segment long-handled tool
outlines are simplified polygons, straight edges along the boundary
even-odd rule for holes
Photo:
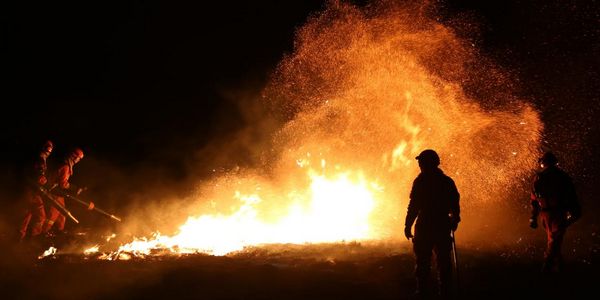
[[[455,271],[456,285],[456,291],[457,297],[458,299],[460,289],[459,278],[459,266],[457,258],[457,254],[456,245],[455,234],[452,230],[450,234],[452,243],[453,261]]]
[[[101,209],[95,206],[92,202],[88,202],[80,199],[64,191],[57,191],[57,195],[58,194],[65,197],[75,201],[87,207],[88,209],[96,211],[119,222],[121,222],[121,218],[120,218]]]
[[[35,185],[38,190],[44,195],[46,199],[50,200],[52,205],[53,205],[64,215],[68,217],[73,221],[78,224],[79,222],[65,206],[61,204],[55,199],[55,195],[52,194],[49,190],[44,187],[39,185]]]

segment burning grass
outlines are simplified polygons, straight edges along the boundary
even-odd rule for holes
[[[294,51],[284,57],[264,91],[264,98],[283,124],[269,143],[273,146],[264,155],[263,164],[216,177],[199,184],[198,192],[183,202],[196,204],[170,234],[159,234],[164,228],[153,228],[153,235],[134,238],[109,250],[107,245],[89,245],[113,260],[123,253],[144,257],[168,253],[174,254],[199,253],[226,255],[255,245],[276,244],[333,243],[343,241],[385,240],[395,238],[404,218],[410,187],[419,170],[413,158],[426,147],[436,149],[442,156],[442,169],[455,180],[461,195],[465,223],[482,219],[493,227],[500,223],[492,218],[507,216],[472,213],[481,205],[495,205],[523,195],[515,192],[534,167],[543,127],[535,108],[513,94],[508,73],[486,61],[469,42],[458,37],[452,29],[440,23],[429,12],[429,4],[382,2],[364,8],[333,1],[322,12],[311,17],[297,32]],[[128,233],[141,223],[150,222],[144,215],[131,214],[121,231]],[[465,238],[479,239],[478,231],[466,231]],[[169,215],[168,206],[163,208],[156,215]]]
[[[38,261],[16,264],[14,256],[9,262],[5,256],[2,260],[3,272],[0,276],[3,295],[11,299],[81,299],[85,298],[106,299],[163,299],[168,297],[187,299],[409,299],[415,288],[413,270],[415,262],[408,242],[397,242],[333,243],[301,245],[285,244],[249,247],[241,251],[225,256],[214,256],[203,254],[188,254],[160,256],[150,256],[145,259],[107,261],[92,259],[80,253],[58,254]],[[566,277],[559,282],[559,278],[542,278],[539,273],[540,260],[534,258],[540,253],[501,255],[505,251],[493,252],[459,247],[459,260],[461,299],[502,299],[516,295],[530,297],[538,296],[582,298],[587,294],[595,294],[595,270],[592,266],[576,261],[568,260]]]

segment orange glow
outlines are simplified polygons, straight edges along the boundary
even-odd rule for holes
[[[377,185],[364,179],[360,174],[341,173],[330,179],[309,169],[308,175],[311,179],[311,183],[307,191],[290,193],[287,197],[290,205],[276,222],[267,222],[260,220],[256,206],[263,200],[259,194],[246,194],[236,191],[234,195],[242,204],[234,214],[226,216],[222,215],[204,215],[197,217],[190,217],[179,229],[179,233],[173,236],[166,236],[156,233],[151,239],[141,238],[122,246],[115,252],[102,258],[107,259],[122,259],[121,253],[130,253],[138,257],[149,256],[154,249],[165,249],[172,253],[192,253],[201,252],[216,255],[223,255],[234,251],[241,250],[244,246],[274,243],[309,243],[336,241],[369,239],[376,238],[369,226],[369,218],[376,201],[375,197],[379,192]],[[92,248],[85,251],[97,250],[97,248]]]
[[[521,177],[534,169],[542,124],[536,110],[524,101],[514,96],[500,70],[479,63],[478,54],[471,44],[458,38],[451,29],[428,17],[420,7],[398,7],[385,4],[363,11],[350,5],[335,2],[323,12],[310,19],[297,33],[294,52],[284,57],[264,92],[265,100],[288,119],[271,142],[272,152],[268,167],[246,170],[204,183],[200,189],[212,191],[195,200],[221,208],[233,200],[235,209],[228,212],[208,212],[189,217],[173,236],[157,234],[149,238],[140,238],[100,257],[106,259],[127,259],[152,255],[157,248],[170,253],[205,253],[223,255],[250,245],[274,243],[308,243],[391,238],[397,237],[403,222],[411,183],[419,171],[414,158],[422,149],[433,148],[440,154],[443,170],[456,180],[465,208],[481,203],[499,202]]]
[[[55,255],[57,252],[57,248],[51,246],[46,250],[39,256],[38,255],[38,259],[42,259],[46,257]]]

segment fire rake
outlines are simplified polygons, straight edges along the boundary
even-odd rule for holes
[[[57,195],[58,194],[65,197],[75,201],[87,207],[89,208],[87,209],[93,210],[121,223],[121,218],[120,218],[101,209],[97,207],[91,202],[87,202],[76,197],[64,191],[57,191]]]

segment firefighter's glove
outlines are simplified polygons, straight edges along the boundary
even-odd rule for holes
[[[532,218],[529,221],[529,225],[532,229],[536,229],[538,227],[537,220],[538,219]]]
[[[411,226],[405,226],[404,231],[405,237],[409,240],[414,237],[413,236],[411,230]]]

